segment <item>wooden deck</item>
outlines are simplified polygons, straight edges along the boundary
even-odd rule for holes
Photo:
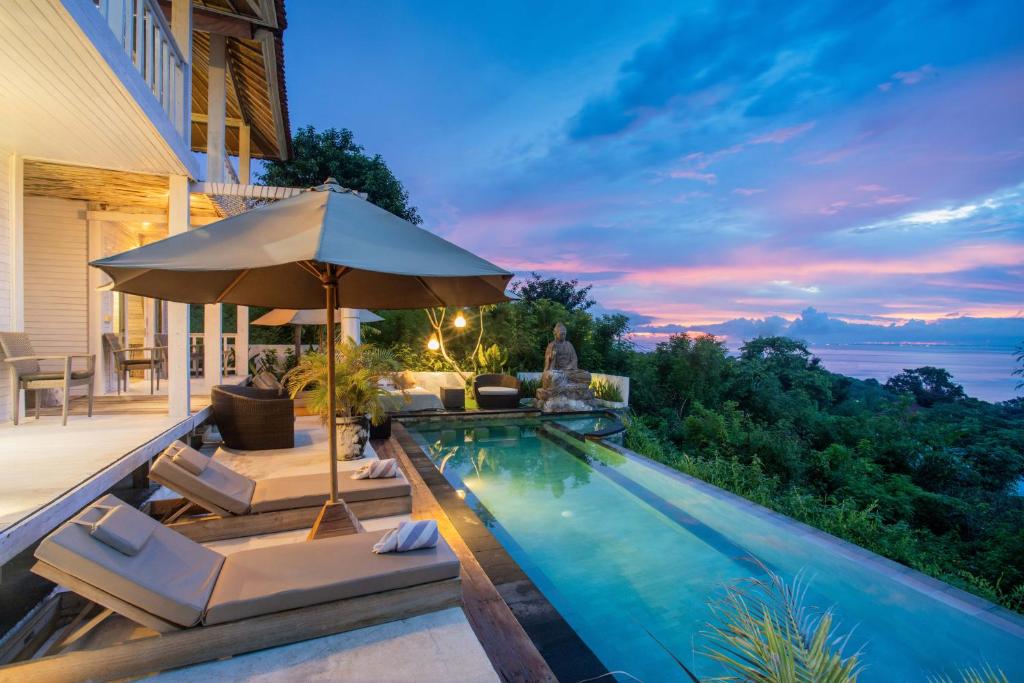
[[[8,422],[0,425],[0,461],[5,475],[0,478],[0,567],[149,460],[172,441],[185,435],[209,417],[209,397],[193,396],[192,415],[184,419],[168,417],[166,396],[127,396],[122,397],[97,397],[92,418],[86,417],[85,400],[73,400],[67,426],[60,425],[59,408],[44,409],[39,420],[29,417],[16,426]]]

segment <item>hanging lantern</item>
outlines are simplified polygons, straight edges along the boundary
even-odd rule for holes
[[[461,309],[457,314],[453,322],[454,327],[461,329],[466,327],[467,321]]]
[[[430,339],[428,340],[427,345],[428,350],[432,351],[436,351],[440,349],[440,344],[438,339],[436,335],[431,335]]]

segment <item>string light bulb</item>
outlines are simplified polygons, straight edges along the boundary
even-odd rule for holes
[[[461,309],[457,314],[453,322],[454,327],[461,329],[466,327],[467,321]]]
[[[427,345],[428,350],[432,351],[436,351],[440,349],[440,344],[438,339],[436,335],[431,335],[430,339],[428,340]]]

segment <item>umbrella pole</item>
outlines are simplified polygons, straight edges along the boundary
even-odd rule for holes
[[[329,503],[336,503],[338,499],[337,442],[335,353],[334,320],[334,314],[336,306],[337,280],[332,278],[325,280],[326,299],[327,345],[327,365],[329,390],[328,401],[329,423],[329,449],[331,482]]]
[[[294,352],[297,363],[301,355],[301,345],[302,325],[294,325],[293,341],[294,343]]]

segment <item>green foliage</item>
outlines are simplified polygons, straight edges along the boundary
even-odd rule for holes
[[[911,395],[918,404],[924,407],[930,407],[936,404],[964,399],[966,395],[962,387],[952,381],[952,377],[947,370],[934,367],[928,366],[915,369],[908,369],[892,377],[886,382],[885,387],[894,393]]]
[[[300,187],[310,187],[319,185],[332,176],[344,187],[366,193],[369,201],[414,224],[423,222],[416,208],[408,204],[408,194],[401,182],[396,178],[380,155],[368,156],[362,146],[355,143],[351,130],[330,128],[319,132],[312,126],[305,126],[296,131],[292,138],[294,155],[290,159],[283,161],[270,160],[265,163],[263,172],[258,179],[265,185]]]
[[[1017,383],[1016,388],[1019,389],[1024,389],[1024,342],[1021,342],[1016,348],[1014,352],[1014,357],[1017,363],[1018,367],[1013,371],[1013,375],[1021,378],[1021,381]]]
[[[478,350],[477,359],[477,368],[479,374],[500,374],[504,372],[509,360],[509,355],[508,351],[503,349],[497,344],[492,344],[486,347],[481,345]]]
[[[1024,502],[1013,489],[1024,473],[1024,402],[990,404],[967,398],[934,401],[927,408],[909,394],[896,394],[874,381],[861,381],[826,372],[801,343],[776,337],[751,341],[735,359],[715,339],[674,337],[649,354],[636,354],[631,361],[631,402],[636,415],[629,422],[626,446],[706,481],[1015,610],[1024,610]],[[911,376],[939,379],[928,391],[943,390],[942,374],[920,369]]]
[[[521,381],[520,391],[522,397],[535,397],[536,393],[541,387],[541,383],[539,379],[525,379]]]
[[[538,273],[534,272],[526,279],[513,282],[511,286],[512,293],[521,300],[533,303],[542,300],[552,301],[561,304],[567,311],[586,311],[597,302],[589,296],[593,285],[581,286],[577,279],[563,280],[556,278],[544,278]]]
[[[590,386],[593,391],[596,398],[611,402],[623,402],[623,397],[617,386],[605,380],[597,379],[593,379]]]
[[[968,668],[959,672],[959,679],[954,679],[947,676],[933,677],[929,678],[929,683],[1010,683],[1006,675],[1000,670],[993,669],[988,665],[986,665],[980,670],[972,668]]]
[[[843,654],[850,635],[838,633],[832,610],[818,611],[805,606],[806,586],[799,577],[788,584],[780,577],[765,568],[766,578],[745,580],[728,587],[725,596],[720,602],[711,604],[717,622],[711,625],[709,649],[704,653],[732,673],[718,680],[746,683],[853,683],[864,668],[861,652]]]
[[[347,338],[336,345],[335,363],[336,407],[338,414],[352,417],[365,415],[370,417],[372,424],[380,424],[386,418],[386,407],[381,399],[388,395],[379,385],[379,380],[393,375],[399,368],[398,362],[390,351],[367,344],[357,345]],[[330,421],[328,375],[328,354],[319,352],[304,354],[299,360],[297,366],[286,375],[284,380],[291,398],[303,391],[310,391],[309,406],[326,425]]]

